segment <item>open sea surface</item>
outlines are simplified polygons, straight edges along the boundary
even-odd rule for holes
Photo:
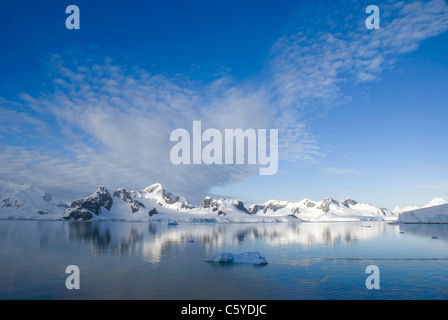
[[[0,299],[152,299],[201,300],[228,299],[257,300],[346,299],[448,299],[448,224],[423,225],[401,225],[382,222],[323,223],[188,223],[171,226],[161,223],[35,221],[2,220],[0,224]],[[223,252],[238,253],[255,251],[262,253],[268,261],[268,265],[230,264],[204,262],[207,257]],[[65,283],[70,274],[64,273],[69,265],[78,265],[80,273],[80,290],[68,290]],[[370,264],[379,267],[379,289],[367,289],[366,280],[370,274],[365,271]]]

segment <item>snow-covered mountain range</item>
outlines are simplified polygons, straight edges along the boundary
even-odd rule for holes
[[[297,202],[271,200],[262,204],[258,204],[247,207],[241,201],[229,199],[214,199],[207,196],[197,207],[189,204],[186,198],[166,191],[159,182],[139,191],[128,190],[121,188],[110,192],[103,186],[98,187],[96,191],[88,197],[79,199],[67,204],[58,201],[40,188],[30,185],[20,185],[0,180],[0,219],[31,219],[54,220],[109,220],[132,221],[167,221],[172,220],[180,222],[272,222],[301,221],[305,222],[336,221],[396,221],[401,213],[394,212],[367,204],[358,203],[350,198],[340,201],[329,198],[319,201],[314,201],[307,199]],[[432,203],[437,204],[444,200],[436,199]]]

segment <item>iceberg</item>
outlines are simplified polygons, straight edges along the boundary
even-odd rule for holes
[[[261,253],[257,251],[258,252],[246,252],[239,254],[235,254],[224,252],[210,257],[204,260],[208,262],[227,263],[236,263],[247,264],[262,265],[269,264],[265,258]]]

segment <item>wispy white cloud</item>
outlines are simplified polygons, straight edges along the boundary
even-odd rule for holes
[[[217,166],[173,165],[170,160],[170,150],[173,144],[169,140],[171,131],[177,128],[184,128],[191,131],[193,120],[201,120],[204,126],[220,129],[231,128],[269,128],[273,126],[272,109],[268,103],[262,90],[254,91],[242,85],[237,86],[223,78],[217,83],[194,85],[187,79],[169,78],[159,75],[154,76],[142,70],[126,70],[107,63],[80,67],[70,67],[70,63],[55,60],[61,71],[55,81],[55,91],[38,97],[24,96],[23,107],[32,100],[34,108],[34,117],[17,117],[14,127],[27,126],[30,121],[44,117],[52,119],[47,124],[60,136],[41,135],[58,142],[58,149],[15,147],[4,145],[0,158],[3,179],[30,182],[52,189],[91,189],[99,183],[114,187],[142,188],[154,182],[161,182],[171,190],[193,197],[206,191],[212,187],[239,181],[250,175],[259,172],[257,167],[236,165]],[[29,134],[37,133],[30,128]]]
[[[48,134],[50,131],[47,123],[27,113],[27,109],[22,104],[4,99],[0,97],[0,133],[5,135],[16,136],[21,135],[23,139],[29,138],[33,138],[32,133],[35,132],[39,132],[42,134]]]
[[[448,30],[448,4],[443,0],[406,2],[383,1],[381,5],[382,11],[381,30],[367,30],[364,25],[365,15],[346,15],[346,20],[341,19],[342,12],[334,11],[331,16],[332,20],[336,22],[329,31],[302,30],[298,33],[280,38],[272,47],[270,66],[273,83],[277,88],[280,105],[291,106],[302,110],[324,104],[336,105],[349,101],[350,97],[342,90],[343,85],[349,83],[358,83],[377,80],[385,68],[392,67],[400,55],[417,49],[422,40],[438,35]],[[352,2],[356,12],[363,13],[361,3]],[[323,6],[322,11],[327,12]],[[309,21],[304,21],[305,26]]]
[[[314,117],[320,110],[349,102],[353,98],[343,90],[346,85],[352,86],[361,83],[380,80],[384,70],[393,67],[400,55],[417,49],[421,41],[448,31],[448,4],[443,0],[434,0],[430,1],[400,1],[383,1],[381,5],[382,13],[381,30],[367,30],[364,23],[365,17],[363,4],[357,1],[351,1],[341,9],[341,2],[317,4],[316,16],[309,14],[300,21],[304,26],[298,32],[281,37],[272,47],[268,64],[268,72],[271,86],[280,117],[287,124],[281,133],[283,138],[282,147],[284,158],[294,160],[303,160],[304,157],[313,160],[320,159],[325,153],[306,127],[306,119],[310,114]],[[309,28],[315,19],[321,23],[331,16],[331,21],[326,21],[327,28],[315,30]],[[349,11],[358,13],[354,15],[346,13]],[[303,152],[303,146],[307,146],[307,152]]]
[[[349,101],[350,97],[342,89],[344,84],[378,80],[385,68],[391,67],[401,54],[415,50],[421,41],[448,30],[448,6],[444,0],[425,1],[386,3],[382,23],[382,29],[370,32],[365,29],[362,18],[346,17],[340,11],[338,17],[343,23],[344,35],[334,23],[329,31],[314,33],[300,32],[287,35],[279,39],[272,48],[267,65],[268,79],[256,78],[240,82],[225,74],[208,84],[197,83],[183,76],[172,77],[151,74],[138,68],[126,69],[112,64],[110,60],[99,63],[69,63],[56,54],[50,61],[55,90],[33,97],[26,93],[20,94],[21,102],[14,106],[6,106],[5,101],[0,101],[4,113],[0,158],[1,178],[23,182],[30,182],[53,189],[78,190],[88,189],[100,184],[116,187],[140,188],[157,181],[174,191],[191,197],[207,191],[212,187],[232,183],[258,173],[258,169],[251,166],[175,166],[169,161],[170,133],[175,128],[190,128],[193,120],[201,120],[204,128],[279,128],[280,160],[299,162],[313,162],[325,155],[307,124],[307,114],[322,106],[335,105]],[[15,131],[21,137],[25,133],[49,140],[45,147],[25,145],[18,146],[4,141]],[[356,168],[325,168],[323,174],[357,174]]]

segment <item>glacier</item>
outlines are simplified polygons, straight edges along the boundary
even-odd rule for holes
[[[397,222],[402,223],[448,223],[448,204],[442,204],[440,205],[436,205],[430,207],[426,206],[422,208],[403,212],[399,216]]]

